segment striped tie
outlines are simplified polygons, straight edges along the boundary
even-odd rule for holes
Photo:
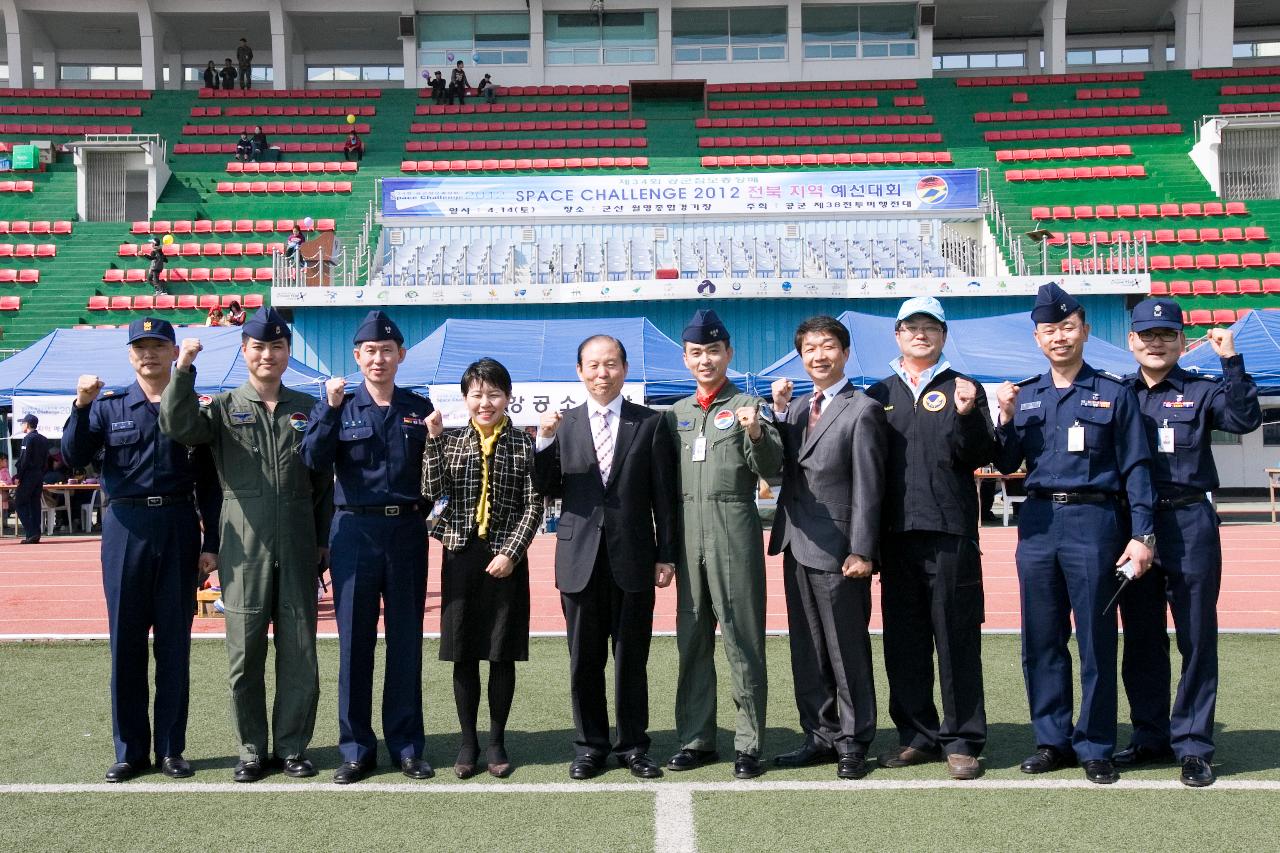
[[[813,394],[811,401],[811,408],[809,414],[807,429],[811,431],[819,422],[822,412],[821,404],[823,399],[823,392],[817,389]]]
[[[604,410],[596,413],[598,424],[594,431],[594,442],[602,484],[608,484],[614,449],[614,442],[609,427],[609,410]]]

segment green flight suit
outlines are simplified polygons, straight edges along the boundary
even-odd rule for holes
[[[763,531],[755,501],[759,478],[776,476],[781,468],[784,450],[774,425],[761,420],[762,437],[754,443],[735,417],[737,408],[758,405],[759,399],[744,394],[731,383],[726,383],[707,412],[691,396],[679,401],[665,414],[672,432],[678,439],[682,536],[676,579],[679,670],[676,698],[676,731],[683,748],[706,750],[716,749],[716,717],[715,628],[719,624],[730,669],[736,714],[735,750],[759,756],[766,719],[767,679],[764,644],[766,605]],[[692,461],[697,437],[706,436],[705,461]]]
[[[317,603],[317,548],[325,546],[332,507],[332,474],[308,470],[297,450],[315,398],[282,386],[274,413],[268,411],[254,388],[247,382],[234,390],[216,395],[205,406],[196,400],[194,371],[177,369],[161,400],[159,428],[172,439],[187,445],[210,444],[223,490],[219,576],[225,610],[232,718],[242,761],[269,761],[265,687],[265,669],[269,626],[274,626],[276,683],[272,725],[275,757],[302,757],[312,737],[319,693],[316,651]]]

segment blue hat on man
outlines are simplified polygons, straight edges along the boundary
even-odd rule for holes
[[[128,343],[132,344],[140,340],[149,339],[165,340],[171,344],[176,343],[176,337],[172,324],[166,320],[150,317],[144,317],[131,321],[128,330]]]
[[[932,317],[945,325],[946,321],[944,309],[939,300],[931,296],[918,296],[907,299],[903,302],[897,314],[896,321],[901,321],[918,314],[922,314]]]
[[[242,334],[247,337],[265,342],[283,339],[291,343],[291,331],[287,323],[277,310],[265,305],[242,325]]]
[[[718,342],[728,343],[730,339],[729,332],[714,310],[710,309],[699,309],[683,330],[682,338],[684,342],[702,345]]]
[[[18,420],[19,423],[26,424],[33,428],[33,429],[38,428],[38,417],[33,414],[27,414]]]
[[[1182,330],[1184,326],[1182,310],[1176,301],[1164,299],[1146,299],[1136,305],[1133,309],[1131,315],[1131,327],[1134,332],[1139,332],[1162,328],[1167,329]]]
[[[357,346],[364,342],[393,341],[398,345],[403,345],[404,339],[402,334],[398,327],[383,311],[374,309],[369,312],[358,327],[353,339],[353,344]]]
[[[1051,282],[1041,286],[1038,290],[1035,304],[1031,312],[1031,318],[1034,323],[1056,323],[1061,322],[1082,307],[1079,302],[1056,283]]]

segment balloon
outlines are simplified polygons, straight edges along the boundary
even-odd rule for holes
[[[356,123],[356,116],[353,114],[346,114],[346,121],[349,125]]]
[[[473,53],[472,58],[473,62],[478,64],[480,61],[480,55],[477,53]]]
[[[174,240],[174,236],[171,234],[165,234],[162,239],[162,243],[167,246],[173,244]]]
[[[302,220],[302,226],[304,230],[311,230],[313,226],[313,218],[308,216]]]
[[[431,78],[431,73],[428,69],[421,72],[422,78],[428,80]]]
[[[446,54],[447,61],[451,63],[454,62],[455,57],[454,53],[450,52]]]

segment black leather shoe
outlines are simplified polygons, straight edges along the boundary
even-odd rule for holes
[[[160,770],[167,777],[176,779],[192,777],[194,773],[189,763],[180,755],[166,756],[159,763]]]
[[[793,768],[829,763],[836,760],[836,754],[833,749],[822,747],[806,742],[798,749],[776,756],[773,761],[777,766]]]
[[[368,762],[346,762],[342,764],[335,770],[333,779],[334,783],[344,785],[359,782],[372,772],[376,765],[372,760]]]
[[[664,776],[660,767],[645,753],[637,753],[629,755],[619,755],[620,764],[629,769],[632,776],[637,778],[646,779],[658,778]]]
[[[431,778],[435,775],[434,770],[428,761],[422,758],[406,757],[401,760],[400,764],[400,768],[403,775],[409,778],[416,779],[427,779]]]
[[[1072,750],[1063,751],[1051,746],[1039,747],[1036,752],[1021,763],[1020,770],[1025,773],[1034,774],[1049,772],[1063,768],[1076,766],[1078,760]]]
[[[252,761],[241,761],[236,765],[233,776],[234,781],[240,783],[249,783],[256,782],[263,778],[264,774],[264,769],[263,765],[260,761],[254,760]]]
[[[738,750],[733,769],[733,774],[736,779],[750,779],[762,775],[765,771],[764,765],[757,756]]]
[[[40,540],[40,537],[29,537],[21,540],[20,544],[39,544]]]
[[[1131,745],[1114,754],[1112,761],[1117,767],[1137,767],[1150,764],[1167,764],[1174,763],[1175,759],[1174,753],[1170,747],[1155,748],[1143,745]]]
[[[279,765],[284,775],[294,778],[309,778],[317,775],[317,770],[309,759],[303,756],[286,757],[279,760]]]
[[[148,760],[137,762],[119,762],[110,766],[105,775],[105,780],[112,783],[125,782],[149,768],[150,764]]]
[[[867,764],[865,755],[860,753],[850,753],[839,756],[837,770],[837,777],[841,779],[860,779],[866,776],[870,769]]]
[[[510,776],[513,770],[513,765],[505,749],[505,745],[501,743],[490,743],[486,750],[486,766],[490,775],[496,778],[504,779]]]
[[[571,779],[580,781],[592,779],[602,771],[603,767],[602,760],[592,755],[583,755],[578,757],[570,764],[569,775]]]
[[[457,758],[453,769],[456,777],[460,779],[468,779],[475,775],[478,756],[478,749],[464,746],[460,751]]]
[[[1087,781],[1097,784],[1113,784],[1119,780],[1119,775],[1112,761],[1104,759],[1083,761],[1084,774]]]
[[[684,771],[696,769],[719,760],[718,752],[714,750],[697,750],[685,748],[680,750],[669,759],[666,766],[671,771]]]
[[[1210,762],[1198,756],[1187,756],[1182,761],[1180,780],[1183,784],[1192,787],[1206,787],[1213,784],[1216,778]]]

